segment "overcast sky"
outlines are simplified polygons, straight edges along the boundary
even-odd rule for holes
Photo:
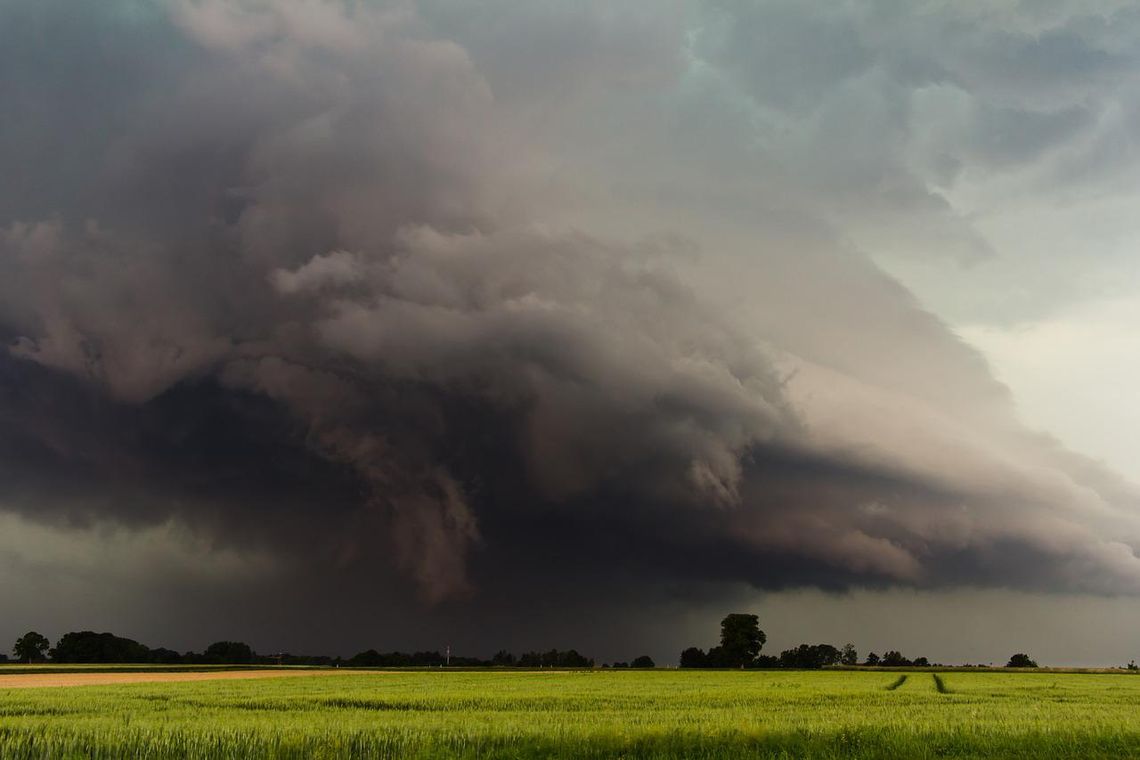
[[[261,649],[351,654],[363,648],[453,648],[471,653],[574,646],[605,660],[643,653],[671,663],[682,645],[712,643],[724,612],[756,610],[775,650],[807,639],[955,661],[995,662],[1024,649],[1048,664],[1120,664],[1135,656],[1140,609],[1140,353],[1139,199],[1140,11],[1128,2],[678,1],[243,0],[0,0],[0,390],[0,636],[96,628],[183,650],[238,637]]]

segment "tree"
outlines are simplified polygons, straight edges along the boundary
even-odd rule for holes
[[[880,659],[878,655],[874,652],[870,652],[867,656],[864,664],[868,666],[878,666],[880,663]]]
[[[495,666],[514,666],[516,663],[516,659],[513,654],[506,650],[499,650],[492,658],[491,663]]]
[[[1039,665],[1026,654],[1022,653],[1017,653],[1012,656],[1006,666],[1009,668],[1037,668]]]
[[[117,636],[108,632],[79,631],[68,633],[62,636],[50,652],[51,659],[55,662],[66,663],[143,663],[151,661],[149,648],[133,640]]]
[[[838,664],[841,656],[840,651],[831,645],[825,644],[808,645],[810,644],[802,644],[794,649],[786,650],[780,654],[779,661],[780,667],[803,669],[818,669]]]
[[[17,639],[13,647],[13,653],[17,659],[29,663],[39,660],[43,660],[50,645],[49,640],[38,632],[30,631]]]
[[[557,664],[559,667],[580,668],[594,667],[594,659],[583,656],[573,649],[567,651],[558,653]]]
[[[174,664],[181,663],[183,659],[181,654],[173,650],[166,648],[160,647],[155,649],[150,650],[149,657],[150,662],[161,664]]]
[[[766,640],[766,635],[758,626],[758,615],[735,613],[725,617],[721,624],[721,648],[725,666],[743,668],[752,664],[759,654]]]
[[[631,664],[631,668],[655,668],[655,662],[647,655],[642,655],[634,659]]]
[[[224,641],[219,641],[208,646],[203,654],[207,662],[230,664],[247,664],[252,662],[254,658],[254,653],[251,647],[244,642]]]
[[[853,644],[848,643],[841,649],[840,660],[840,664],[847,666],[853,666],[857,664],[858,660],[857,652]]]
[[[374,649],[369,649],[356,654],[348,660],[349,667],[378,667],[382,666],[382,656]]]
[[[705,667],[710,668],[720,668],[737,667],[730,660],[723,646],[717,646],[709,649],[706,656]]]
[[[891,650],[886,652],[883,656],[880,665],[890,667],[903,667],[912,665],[911,661],[901,654],[901,652],[895,650]]]
[[[701,668],[708,667],[707,662],[707,656],[704,651],[696,647],[690,647],[682,651],[680,658],[680,668]]]

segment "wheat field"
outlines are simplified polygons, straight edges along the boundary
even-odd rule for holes
[[[320,678],[281,678],[103,685],[62,688],[0,689],[0,757],[7,758],[498,758],[678,758],[1117,757],[1140,756],[1140,677],[1124,674],[817,671],[422,671],[328,674]]]

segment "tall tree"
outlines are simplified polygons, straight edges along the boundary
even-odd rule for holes
[[[50,645],[49,640],[38,632],[30,631],[17,639],[13,647],[13,652],[17,659],[30,663],[37,660],[43,660]]]
[[[721,645],[725,666],[743,668],[752,664],[759,654],[766,640],[766,634],[759,628],[758,615],[735,613],[725,617],[721,624]]]

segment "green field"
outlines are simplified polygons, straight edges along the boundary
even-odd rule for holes
[[[941,673],[941,690],[933,673],[850,672],[662,671],[400,672],[257,680],[0,690],[0,758],[101,758],[542,757],[711,758],[734,757],[1140,757],[1140,676],[1039,673]]]

